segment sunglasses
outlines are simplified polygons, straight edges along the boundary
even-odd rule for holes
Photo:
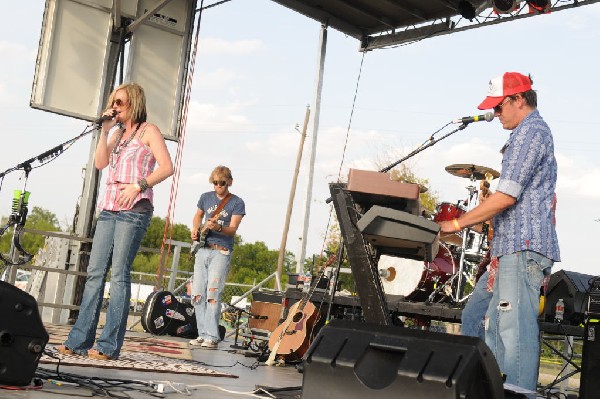
[[[212,185],[223,187],[227,185],[227,181],[223,180],[219,181],[216,180],[212,182],[214,184]]]
[[[124,101],[120,99],[115,99],[112,104],[112,105],[116,105],[120,107],[126,105],[126,101]]]
[[[507,104],[510,101],[516,99],[511,96],[508,96],[498,105],[493,108],[494,113],[501,113],[502,111],[503,106]]]

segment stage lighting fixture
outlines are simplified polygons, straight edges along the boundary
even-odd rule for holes
[[[510,13],[518,9],[518,1],[516,0],[492,0],[493,11],[498,14]]]
[[[527,2],[529,6],[529,13],[534,12],[536,11],[542,13],[549,13],[551,8],[551,4],[550,0],[528,0]]]
[[[463,0],[458,3],[458,11],[462,17],[471,21],[475,18],[476,14],[475,8],[469,1]]]

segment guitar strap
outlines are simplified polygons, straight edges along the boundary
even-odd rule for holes
[[[231,197],[231,193],[228,193],[220,202],[218,206],[212,214],[211,214],[210,218],[211,218],[218,214],[224,207],[230,199]]]

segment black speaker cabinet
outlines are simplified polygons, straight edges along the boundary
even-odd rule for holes
[[[585,326],[583,347],[579,397],[581,399],[600,399],[600,320],[587,321]]]
[[[500,370],[489,348],[479,338],[446,334],[391,326],[385,326],[341,320],[334,320],[322,329],[308,350],[305,358],[302,391],[302,399],[349,399],[354,398],[385,399],[418,398],[455,399],[481,398],[492,399],[504,398],[503,384]]]
[[[577,326],[583,323],[588,304],[587,296],[593,276],[564,270],[560,270],[552,274],[548,283],[543,314],[543,320],[547,322],[553,322],[555,318],[555,309],[557,300],[562,298],[564,302],[564,323]]]
[[[49,339],[48,335],[42,323],[36,300],[32,296],[8,283],[0,281],[0,385],[16,385],[20,386],[30,384],[43,351]]]

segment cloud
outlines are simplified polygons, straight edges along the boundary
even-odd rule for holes
[[[195,134],[199,132],[204,133],[226,132],[235,133],[254,131],[255,128],[251,121],[244,113],[248,104],[234,102],[224,106],[207,103],[200,103],[196,101],[190,101],[187,126],[190,133]]]
[[[199,48],[200,55],[243,55],[258,52],[265,46],[262,41],[256,39],[252,40],[244,40],[230,41],[218,38],[205,38],[200,41]]]
[[[200,74],[196,75],[194,83],[197,84],[199,89],[216,89],[223,88],[229,86],[234,82],[244,78],[245,77],[230,69],[223,68],[219,68],[213,71]]]

